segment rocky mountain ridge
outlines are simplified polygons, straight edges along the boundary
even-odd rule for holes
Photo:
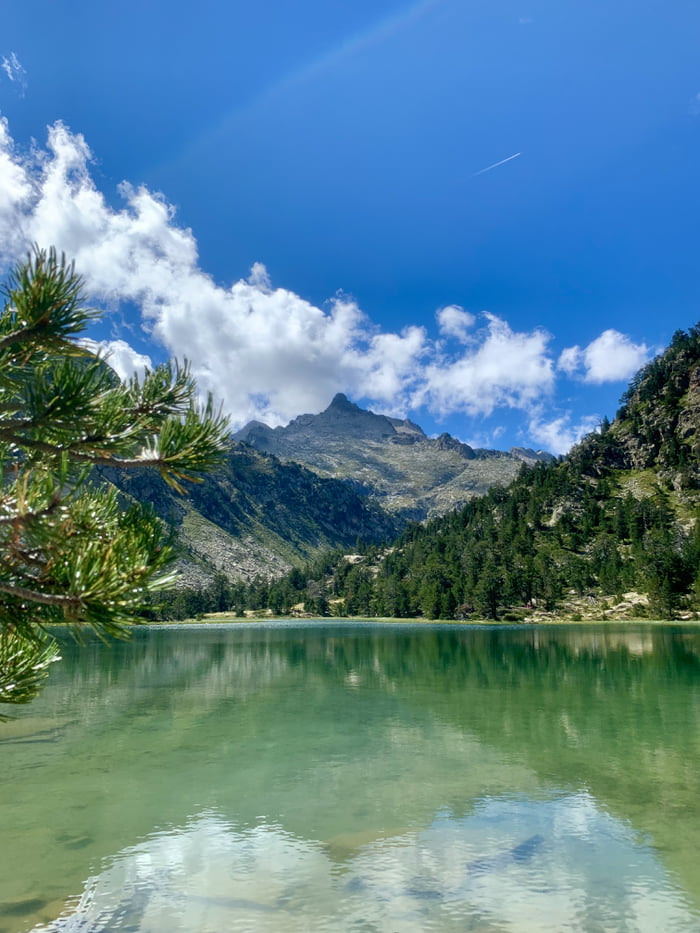
[[[352,550],[359,541],[379,544],[392,539],[404,529],[408,521],[444,514],[495,485],[506,485],[524,464],[552,458],[548,455],[519,448],[509,453],[475,449],[445,434],[429,439],[417,424],[363,410],[339,394],[319,415],[300,415],[284,428],[273,428],[254,421],[232,438],[230,451],[223,466],[179,497],[155,475],[101,470],[102,478],[117,486],[125,500],[149,501],[161,518],[173,528],[181,548],[181,585],[204,588],[220,573],[231,581],[275,578],[322,553],[334,549]]]
[[[271,428],[258,421],[251,422],[234,435],[234,439],[286,462],[300,463],[320,476],[344,480],[380,503],[382,507],[402,520],[421,520],[450,511],[495,485],[507,484],[524,464],[554,459],[548,453],[517,447],[508,452],[474,448],[445,433],[430,439],[416,423],[375,413],[361,408],[340,392],[322,413],[300,415],[285,426]]]

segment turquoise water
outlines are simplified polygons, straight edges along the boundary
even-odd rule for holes
[[[237,933],[473,931],[498,932],[700,931],[700,628],[663,626],[473,627],[294,623],[275,625],[198,626],[140,629],[128,643],[67,645],[42,697],[0,728],[0,933],[113,933]]]

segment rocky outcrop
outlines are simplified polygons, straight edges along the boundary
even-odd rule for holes
[[[551,453],[541,450],[534,451],[532,448],[517,447],[511,447],[509,452],[511,456],[530,465],[540,462],[548,462],[555,459]]]
[[[669,348],[640,371],[623,397],[618,416],[609,433],[616,446],[618,459],[623,459],[625,466],[637,470],[654,469],[665,483],[677,489],[694,489],[700,487],[700,374],[700,332],[694,327],[687,333],[680,331],[676,333]]]
[[[343,480],[364,491],[391,513],[404,520],[420,520],[447,512],[463,504],[470,498],[485,492],[494,485],[507,483],[516,475],[523,463],[552,457],[545,453],[518,449],[514,452],[474,449],[445,432],[436,438],[428,438],[420,427],[410,421],[393,418],[362,409],[340,393],[322,413],[301,415],[284,427],[270,428],[253,421],[233,436],[258,450],[273,454],[284,461],[300,463],[322,476]]]
[[[689,447],[693,459],[700,460],[700,366],[695,366],[689,374],[688,388],[684,400],[684,404],[679,413],[676,427],[676,431],[679,441]]]

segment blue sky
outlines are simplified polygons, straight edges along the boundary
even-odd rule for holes
[[[0,43],[0,259],[5,269],[35,240],[74,255],[94,301],[108,312],[95,333],[121,370],[172,355],[190,358],[200,384],[223,400],[236,426],[256,416],[273,424],[326,407],[336,390],[375,410],[413,418],[430,433],[446,430],[465,441],[502,448],[520,444],[560,451],[606,415],[612,418],[629,376],[679,329],[697,323],[699,314],[700,6],[695,2],[564,0],[301,0],[94,3],[81,0],[5,2]]]

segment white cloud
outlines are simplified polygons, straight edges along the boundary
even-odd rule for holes
[[[634,344],[628,337],[613,329],[608,329],[588,345],[584,352],[586,368],[586,381],[598,383],[627,380],[645,363],[649,356],[649,348],[644,344]]]
[[[0,262],[4,264],[16,257],[25,247],[25,237],[22,231],[23,213],[29,203],[32,193],[32,185],[27,173],[15,153],[12,140],[9,133],[6,119],[0,117]]]
[[[255,262],[252,267],[248,279],[248,283],[262,291],[271,291],[271,282],[266,268],[264,264],[260,262]]]
[[[529,436],[544,449],[557,455],[565,453],[584,436],[597,429],[600,423],[600,418],[596,415],[585,416],[576,423],[572,425],[570,415],[566,414],[547,421],[540,412],[533,414],[529,422],[528,429]]]
[[[3,56],[0,66],[9,80],[20,88],[24,92],[27,86],[26,71],[20,62],[15,52],[11,52],[9,57]]]
[[[440,415],[461,411],[473,415],[490,415],[498,406],[526,409],[538,399],[550,393],[554,385],[554,366],[548,351],[549,335],[541,329],[520,333],[514,332],[506,322],[496,316],[484,313],[487,323],[486,331],[479,335],[479,342],[455,360],[440,359],[426,366],[424,385],[416,399]]]
[[[466,344],[469,339],[469,332],[476,322],[475,316],[456,305],[451,305],[439,309],[436,313],[436,319],[438,323],[440,331],[444,336],[453,337]]]
[[[134,375],[142,377],[146,369],[153,369],[153,364],[149,356],[140,353],[134,350],[128,343],[121,339],[96,341],[84,337],[80,341],[85,347],[105,360],[116,373],[122,381],[126,381]]]
[[[583,354],[579,346],[575,346],[564,349],[561,353],[556,366],[561,370],[572,376],[576,375],[583,364]]]
[[[74,259],[91,295],[110,301],[130,301],[140,304],[144,325],[171,355],[188,358],[201,387],[222,398],[236,425],[256,416],[273,424],[284,422],[302,411],[321,410],[338,390],[376,401],[381,408],[405,409],[427,340],[424,329],[410,326],[399,333],[380,333],[350,299],[336,298],[325,312],[287,289],[273,288],[263,264],[255,263],[249,278],[223,289],[199,268],[196,242],[190,230],[175,226],[172,208],[161,195],[125,184],[119,189],[126,206],[115,211],[95,186],[89,172],[91,153],[83,137],[57,122],[49,131],[47,150],[22,159],[14,153],[5,123],[4,160],[0,165],[12,195],[7,209],[20,217],[0,218],[0,248],[5,256],[19,256],[34,240],[43,246],[54,245]]]
[[[517,332],[505,321],[486,312],[477,318],[456,304],[441,308],[436,315],[441,338],[433,342],[423,327],[408,325],[399,332],[381,330],[345,295],[336,296],[323,310],[288,289],[273,286],[263,263],[255,263],[248,277],[223,288],[201,269],[193,231],[176,225],[173,208],[162,195],[123,183],[119,189],[123,205],[113,208],[95,185],[90,173],[91,154],[85,139],[59,122],[49,128],[47,147],[21,155],[14,146],[5,120],[0,119],[0,260],[5,264],[22,256],[33,242],[46,247],[53,245],[74,259],[92,300],[139,305],[142,328],[172,356],[188,359],[202,391],[211,390],[230,414],[234,428],[255,417],[270,424],[285,423],[301,412],[322,410],[339,390],[377,410],[402,416],[422,405],[440,417],[456,413],[487,416],[500,407],[520,410],[529,415],[553,393],[557,370],[549,347],[551,336],[541,329]],[[561,355],[558,368],[593,382],[623,378],[637,367],[648,349],[609,329],[586,348],[570,347]],[[101,345],[123,376],[151,362],[120,339]],[[573,437],[577,429],[536,422],[541,437]],[[449,337],[462,344],[451,350]]]
[[[571,376],[580,376],[585,382],[597,384],[628,380],[650,357],[650,349],[644,343],[636,344],[627,336],[614,329],[607,329],[583,349],[578,346],[569,347],[562,351],[558,361],[558,368]]]

